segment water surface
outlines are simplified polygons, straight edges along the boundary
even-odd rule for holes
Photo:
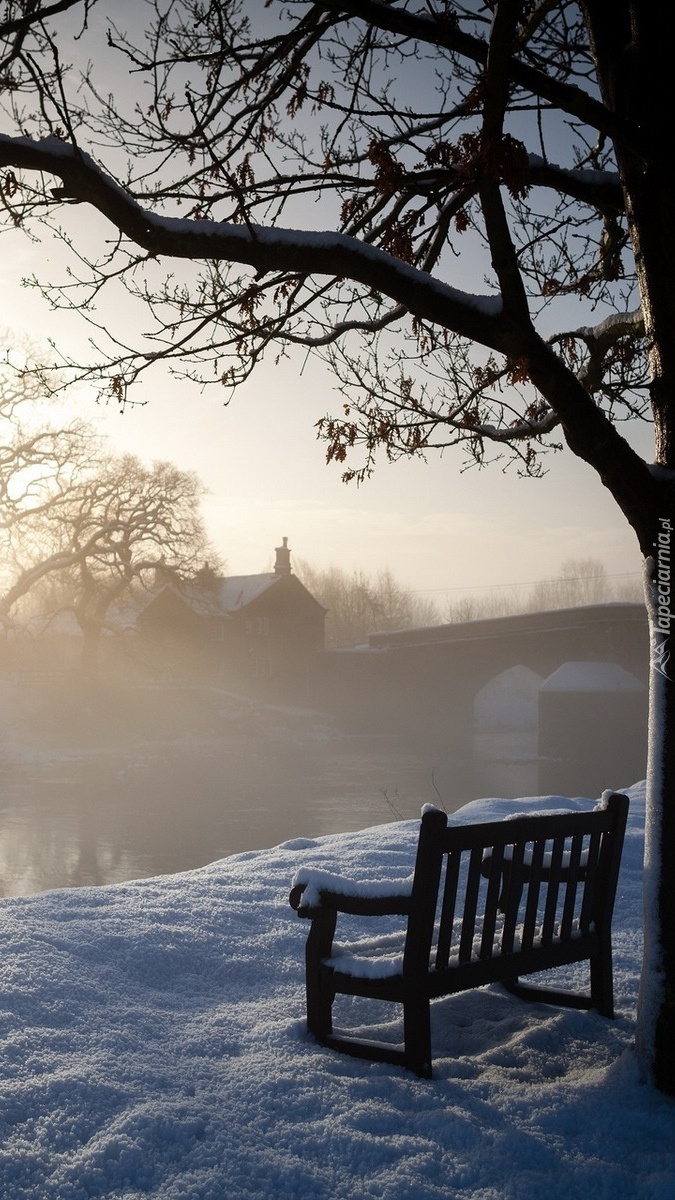
[[[128,696],[114,706],[81,709],[70,694],[60,693],[50,698],[19,696],[10,715],[6,707],[3,742],[0,746],[0,895],[24,894],[53,888],[104,884],[188,870],[239,852],[267,848],[297,837],[313,838],[419,816],[422,805],[432,802],[450,812],[482,794],[527,795],[527,764],[509,762],[509,747],[479,747],[478,757],[466,746],[425,747],[397,736],[362,736],[343,733],[326,715],[207,697],[201,712],[179,705],[161,707],[157,694],[143,694],[143,703],[134,708]]]

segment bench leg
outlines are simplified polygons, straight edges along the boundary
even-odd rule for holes
[[[432,1078],[431,1030],[430,1025],[430,1004],[428,996],[416,996],[404,1001],[404,1029],[405,1067],[424,1078]]]
[[[327,910],[313,919],[305,949],[306,973],[306,997],[308,1030],[319,1040],[332,1032],[332,1009],[335,993],[328,980],[326,970],[322,968],[321,960],[330,956],[336,925],[337,913],[331,910]]]
[[[591,996],[593,1007],[602,1015],[610,1019],[614,1018],[613,989],[613,974],[611,945],[602,948],[598,956],[590,960]]]
[[[308,1031],[320,1041],[332,1033],[332,1007],[335,996],[334,990],[328,986],[326,980],[320,976],[314,975],[311,981],[307,979],[307,1023]]]

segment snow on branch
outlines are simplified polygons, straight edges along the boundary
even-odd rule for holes
[[[151,256],[232,262],[252,266],[261,276],[273,270],[290,270],[301,273],[346,277],[387,294],[417,317],[439,323],[492,349],[505,350],[506,340],[501,301],[493,296],[473,295],[451,287],[381,249],[337,232],[289,229],[175,218],[148,211],[82,151],[53,136],[40,141],[0,135],[0,166],[47,172],[61,179],[65,187],[58,190],[58,198],[88,203],[103,215],[122,233]]]
[[[551,345],[565,345],[575,341],[583,342],[589,355],[577,373],[578,379],[589,392],[596,392],[602,387],[605,375],[605,362],[607,354],[625,338],[632,343],[644,336],[645,329],[643,311],[639,309],[631,312],[611,314],[595,326],[583,326],[576,329],[558,333],[549,339]]]

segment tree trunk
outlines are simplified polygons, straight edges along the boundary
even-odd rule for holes
[[[80,665],[82,677],[88,681],[94,681],[98,673],[98,659],[101,631],[101,627],[99,623],[88,620],[83,627],[83,638]]]
[[[675,599],[671,598],[671,553],[675,546],[675,243],[672,218],[675,193],[672,172],[672,147],[664,132],[664,120],[672,108],[669,40],[663,36],[663,8],[639,0],[582,0],[604,103],[625,123],[624,135],[614,141],[634,254],[650,364],[650,398],[655,427],[655,469],[649,473],[656,486],[658,511],[652,516],[632,497],[622,507],[637,533],[646,562],[645,584],[651,643],[649,752],[647,795],[645,875],[645,952],[638,1012],[637,1046],[644,1072],[662,1092],[675,1096],[675,889],[668,869],[675,845],[675,639]]]
[[[675,588],[675,575],[672,571],[671,554],[675,552],[675,516],[663,516],[656,536],[654,558],[648,563],[645,588],[650,627],[650,710],[644,896],[644,957],[638,1008],[637,1049],[644,1076],[666,1094],[675,1096],[675,890],[668,867],[675,844],[675,640],[675,596],[671,596],[671,577]]]

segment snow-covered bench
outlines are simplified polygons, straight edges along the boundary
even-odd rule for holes
[[[497,822],[450,826],[445,813],[429,806],[423,810],[413,877],[401,884],[358,884],[308,868],[297,873],[289,899],[300,917],[312,919],[306,946],[307,1027],[320,1043],[359,1057],[400,1064],[424,1077],[431,1077],[430,1000],[497,981],[524,998],[580,1008],[594,1008],[607,1017],[613,1017],[611,922],[629,801],[622,794],[607,794],[594,810],[523,815]],[[332,1005],[337,993],[398,1002],[403,1006],[403,1047],[333,1032]],[[387,930],[380,939],[343,948],[333,944],[338,913],[407,918],[399,936]],[[518,977],[586,960],[590,963],[590,994],[523,985]],[[398,956],[391,938],[398,936]]]

